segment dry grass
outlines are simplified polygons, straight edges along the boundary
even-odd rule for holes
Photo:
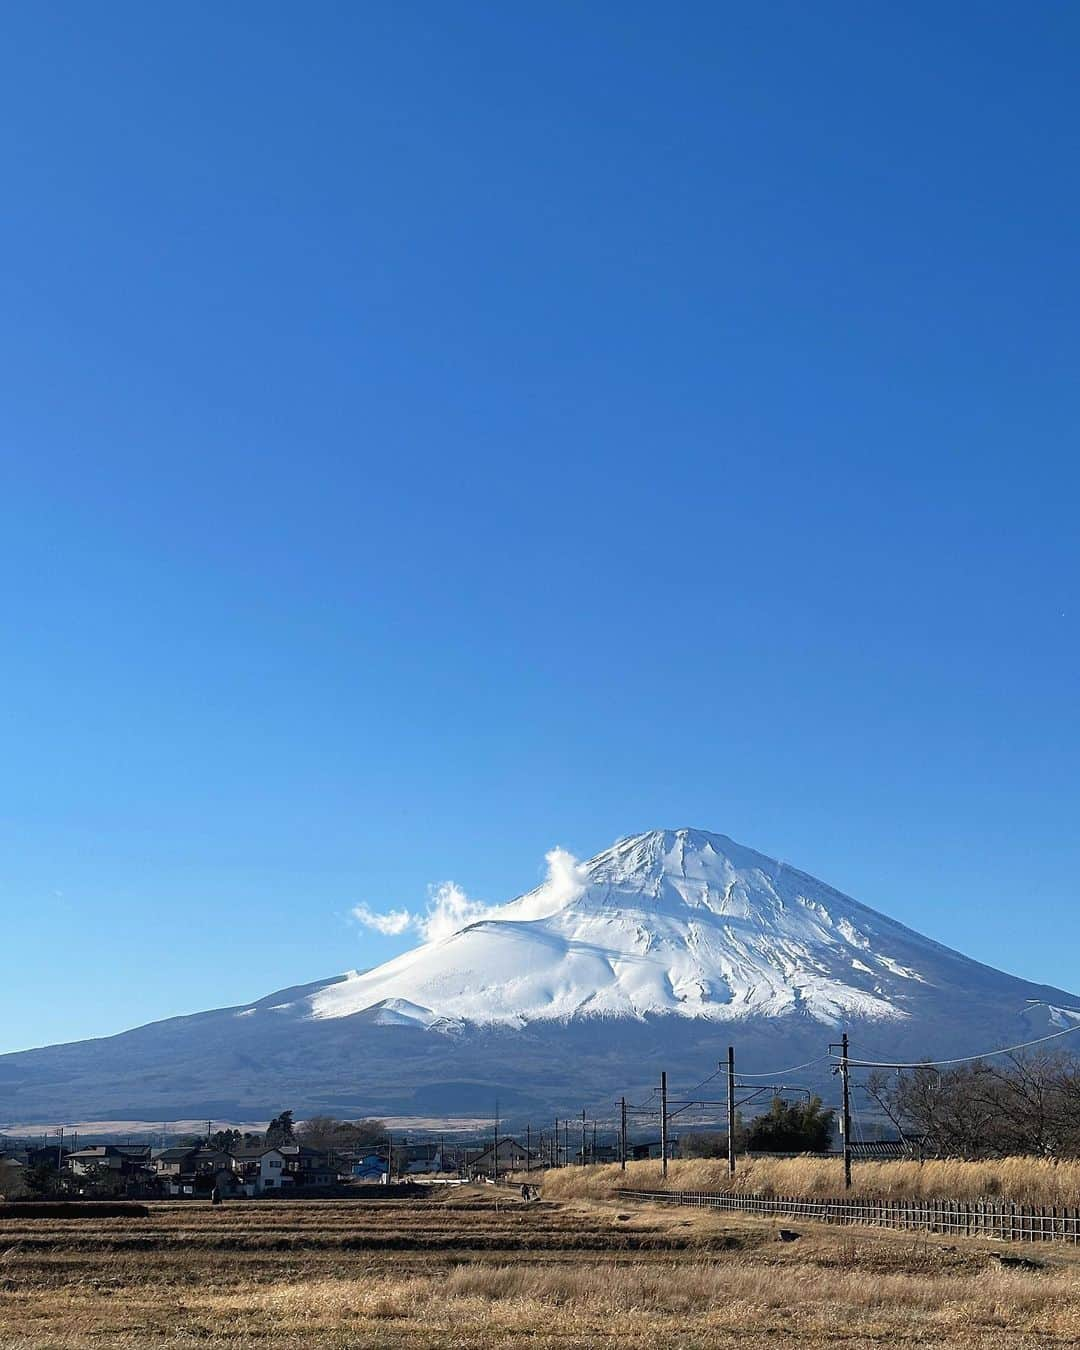
[[[800,1226],[801,1240],[781,1244],[771,1223],[735,1215],[642,1206],[629,1216],[613,1206],[581,1201],[523,1206],[487,1189],[425,1202],[233,1204],[216,1211],[203,1206],[156,1205],[150,1220],[0,1222],[0,1345],[6,1350],[154,1350],[199,1346],[214,1350],[416,1350],[612,1346],[621,1349],[812,1350],[841,1341],[851,1350],[866,1346],[1051,1347],[1080,1340],[1080,1255],[1062,1247],[1037,1254],[1045,1269],[1001,1269],[991,1244]]]
[[[951,1160],[876,1162],[859,1160],[853,1168],[854,1191],[869,1198],[979,1200],[993,1198],[1037,1205],[1080,1206],[1080,1162],[1018,1157],[996,1161],[978,1162]],[[797,1156],[789,1159],[739,1159],[734,1182],[728,1175],[726,1163],[713,1160],[671,1160],[665,1184],[659,1162],[629,1163],[624,1173],[617,1165],[563,1169],[545,1174],[544,1197],[558,1199],[584,1196],[596,1199],[609,1198],[618,1187],[736,1192],[764,1197],[786,1195],[833,1197],[844,1192],[841,1160]]]

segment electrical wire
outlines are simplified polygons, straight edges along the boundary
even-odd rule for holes
[[[797,1066],[760,1073],[745,1073],[738,1071],[738,1078],[770,1078],[781,1077],[815,1065],[829,1059],[829,1054],[826,1053]]]
[[[692,1088],[687,1091],[686,1096],[688,1097],[699,1089],[712,1081],[726,1070],[726,1065],[723,1065]]]
[[[901,1063],[893,1061],[875,1061],[859,1060],[849,1057],[847,1063],[850,1068],[871,1068],[910,1069],[939,1067],[973,1062],[1022,1050],[1068,1035],[1080,1030],[1080,1022],[1075,1025],[1039,1038],[1015,1045],[970,1055],[946,1059]],[[842,1061],[842,1056],[830,1051],[830,1056],[838,1062]]]

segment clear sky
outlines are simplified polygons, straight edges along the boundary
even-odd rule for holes
[[[358,928],[349,910],[422,906],[428,885],[452,878],[472,896],[498,901],[534,885],[554,844],[585,856],[638,829],[692,825],[731,834],[986,962],[1079,991],[1078,272],[1080,11],[1072,4],[619,3],[40,3],[6,8],[1,48],[0,546],[4,557],[0,721],[0,1050],[105,1033],[376,963],[412,942]]]

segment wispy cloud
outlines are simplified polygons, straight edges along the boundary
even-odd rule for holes
[[[414,926],[425,940],[432,941],[452,935],[470,924],[490,916],[500,906],[491,906],[482,901],[472,899],[454,882],[448,881],[429,888],[429,895],[425,912],[414,919]]]
[[[393,910],[383,914],[374,911],[365,904],[357,904],[352,911],[352,917],[363,925],[387,936],[401,935],[412,923],[412,915],[406,910]]]
[[[546,883],[549,901],[564,905],[578,899],[585,889],[588,881],[587,867],[567,850],[557,846],[544,855],[548,868]]]
[[[396,936],[411,930],[425,941],[435,941],[462,930],[470,924],[487,917],[498,908],[471,898],[455,882],[447,881],[429,887],[428,898],[424,910],[397,909],[381,913],[362,903],[352,909],[352,917],[361,924],[386,936]]]
[[[471,924],[491,917],[504,907],[469,897],[463,889],[451,880],[429,886],[424,910],[396,909],[379,913],[363,902],[352,909],[352,917],[361,924],[385,936],[398,936],[408,931],[415,932],[423,941],[436,941],[453,935]],[[567,850],[557,847],[546,853],[547,877],[529,907],[529,916],[551,913],[578,898],[587,884],[586,868]]]

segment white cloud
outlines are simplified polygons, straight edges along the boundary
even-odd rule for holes
[[[561,906],[570,903],[579,898],[586,888],[588,881],[587,868],[569,851],[557,846],[544,855],[549,869],[545,884],[547,888],[549,900]]]
[[[384,914],[377,913],[364,904],[357,904],[352,911],[352,917],[365,926],[387,936],[401,935],[412,923],[412,917],[407,910],[394,910]]]
[[[495,915],[503,907],[470,898],[453,880],[429,886],[425,908],[421,912],[401,909],[380,913],[361,903],[354,907],[351,914],[358,922],[386,936],[397,936],[411,930],[424,941],[436,941],[451,936],[472,924]],[[540,917],[554,912],[577,899],[585,889],[587,878],[586,868],[567,850],[556,846],[546,854],[547,876],[529,908],[529,917]],[[520,910],[514,917],[524,917]]]
[[[456,883],[448,881],[429,888],[429,895],[425,913],[414,917],[414,927],[426,941],[433,941],[452,935],[470,924],[490,916],[499,907],[488,905],[481,901],[470,899]]]
[[[352,917],[363,925],[385,936],[398,936],[409,930],[415,932],[423,941],[434,941],[450,936],[471,924],[489,916],[499,907],[469,898],[462,888],[452,881],[447,881],[429,887],[426,905],[423,911],[400,909],[379,913],[361,902],[352,909]]]

